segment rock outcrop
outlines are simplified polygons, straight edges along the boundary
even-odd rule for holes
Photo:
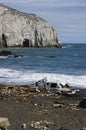
[[[0,56],[4,56],[8,58],[12,58],[23,57],[22,55],[18,55],[14,54],[10,51],[3,50],[1,51],[0,52]]]
[[[79,107],[84,108],[86,109],[86,98],[84,98],[81,102],[80,100]]]
[[[58,39],[56,30],[50,25],[49,26],[48,22],[38,16],[34,14],[29,14],[17,11],[17,10],[10,8],[1,4],[0,5],[0,46],[9,47],[14,46],[35,47],[61,47],[61,44],[60,44]]]

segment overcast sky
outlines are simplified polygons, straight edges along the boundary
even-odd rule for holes
[[[8,6],[16,9],[22,11],[29,13],[34,13],[48,21],[53,27],[57,30],[59,39],[62,43],[86,43],[86,0],[0,0],[0,3],[2,3]]]

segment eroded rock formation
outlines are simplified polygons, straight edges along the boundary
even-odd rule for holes
[[[10,8],[1,4],[0,5],[0,46],[4,46],[5,47],[10,46],[14,46],[35,47],[61,47],[60,43],[59,43],[56,30],[50,25],[49,24],[48,22],[34,14],[29,14],[17,11],[17,10]]]

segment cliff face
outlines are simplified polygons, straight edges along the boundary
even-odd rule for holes
[[[54,46],[57,47],[61,47],[61,45],[60,45],[57,37],[57,33],[54,28],[50,25],[49,26],[48,22],[43,19],[39,17],[34,14],[28,14],[20,12],[14,9],[12,9],[1,4],[0,5],[0,46],[5,46],[3,47],[10,46],[16,46],[33,47],[50,47]]]

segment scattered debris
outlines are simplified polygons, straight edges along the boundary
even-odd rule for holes
[[[11,86],[7,88],[8,92],[8,94],[12,94],[11,93],[14,88],[15,87]]]
[[[49,113],[50,111],[46,109],[39,111],[35,114],[41,115]]]
[[[64,85],[60,83],[56,83],[52,82],[54,83],[50,82],[47,82],[47,78],[45,76],[45,78],[40,80],[35,83],[37,90],[38,91],[40,92],[41,91],[45,90],[47,92],[58,93],[59,94],[72,96],[70,95],[77,95],[78,94],[80,90],[79,89],[75,89],[73,88],[68,84],[67,83]]]
[[[45,78],[44,78],[40,80],[35,83],[36,86],[41,86],[39,87],[43,86],[46,86],[47,80],[46,76]]]
[[[33,84],[29,85],[4,85],[0,84],[0,100],[2,100],[2,98],[7,101],[16,101],[18,103],[20,102],[25,104],[22,105],[28,105],[24,103],[28,103],[30,105],[31,109],[33,109],[34,110],[30,111],[30,115],[32,115],[32,113],[38,117],[44,117],[42,116],[46,117],[46,115],[49,115],[50,117],[50,112],[52,116],[52,112],[54,108],[55,112],[59,111],[57,110],[65,109],[65,110],[69,109],[74,111],[79,110],[79,106],[80,108],[82,103],[83,106],[84,104],[83,108],[86,108],[86,98],[84,98],[78,105],[76,101],[70,102],[68,100],[64,101],[64,99],[67,99],[67,98],[68,97],[63,96],[64,94],[59,95],[58,93],[53,93],[47,91],[48,85],[49,87],[49,91],[53,88],[56,88],[57,92],[58,90],[57,84],[52,83],[54,84],[47,83],[46,86],[42,86],[43,89],[45,89],[45,91],[41,91],[40,87]],[[31,118],[30,122],[29,126],[35,128],[42,130],[50,130],[50,128],[53,127],[49,125],[54,124],[45,120],[42,119],[44,118],[41,118],[41,121],[31,121],[32,120]],[[19,126],[23,129],[24,129],[28,126],[24,123]],[[58,128],[58,130],[68,130],[67,128],[61,127],[62,128]],[[6,128],[2,127],[4,126],[0,124],[0,126],[1,130],[6,129]],[[85,127],[80,130],[86,130],[86,128]],[[44,99],[40,101],[40,97]],[[45,100],[48,100],[45,102],[41,102]],[[71,97],[69,97],[68,99],[71,99]],[[31,91],[31,90],[35,90],[36,91]],[[37,120],[37,119],[39,120],[39,118],[35,119]],[[59,99],[63,98],[62,99],[62,100]],[[36,90],[38,89],[38,91]],[[36,96],[36,100],[35,98]],[[48,101],[49,99],[49,103]],[[84,103],[83,101],[84,99]],[[36,88],[37,86],[37,89]]]
[[[40,80],[35,83],[37,93],[38,92],[49,92],[50,88],[50,87],[47,83],[47,78],[46,77]]]
[[[64,85],[56,83],[51,83],[47,82],[46,76],[45,78],[38,81],[34,84],[30,85],[32,84],[26,85],[3,85],[1,86],[0,84],[0,89],[2,96],[7,95],[22,96],[28,96],[31,92],[34,93],[41,94],[41,95],[45,93],[46,94],[55,94],[59,95],[58,94],[71,96],[72,95],[77,95],[78,92],[79,94],[79,89],[74,89],[67,85],[68,84]]]
[[[80,90],[79,89],[75,89],[70,86],[67,84],[64,85],[60,83],[61,84],[57,84],[57,93],[64,95],[69,95],[67,96],[76,95],[78,94]]]
[[[78,111],[79,110],[78,105],[79,104],[69,104],[68,109],[73,109],[71,110]]]
[[[55,102],[53,105],[55,107],[63,107],[64,105],[64,103]]]
[[[42,120],[40,121],[32,121],[31,123],[31,127],[36,128],[42,130],[50,130],[49,126],[50,124],[53,125],[54,123],[46,121],[47,120]]]

